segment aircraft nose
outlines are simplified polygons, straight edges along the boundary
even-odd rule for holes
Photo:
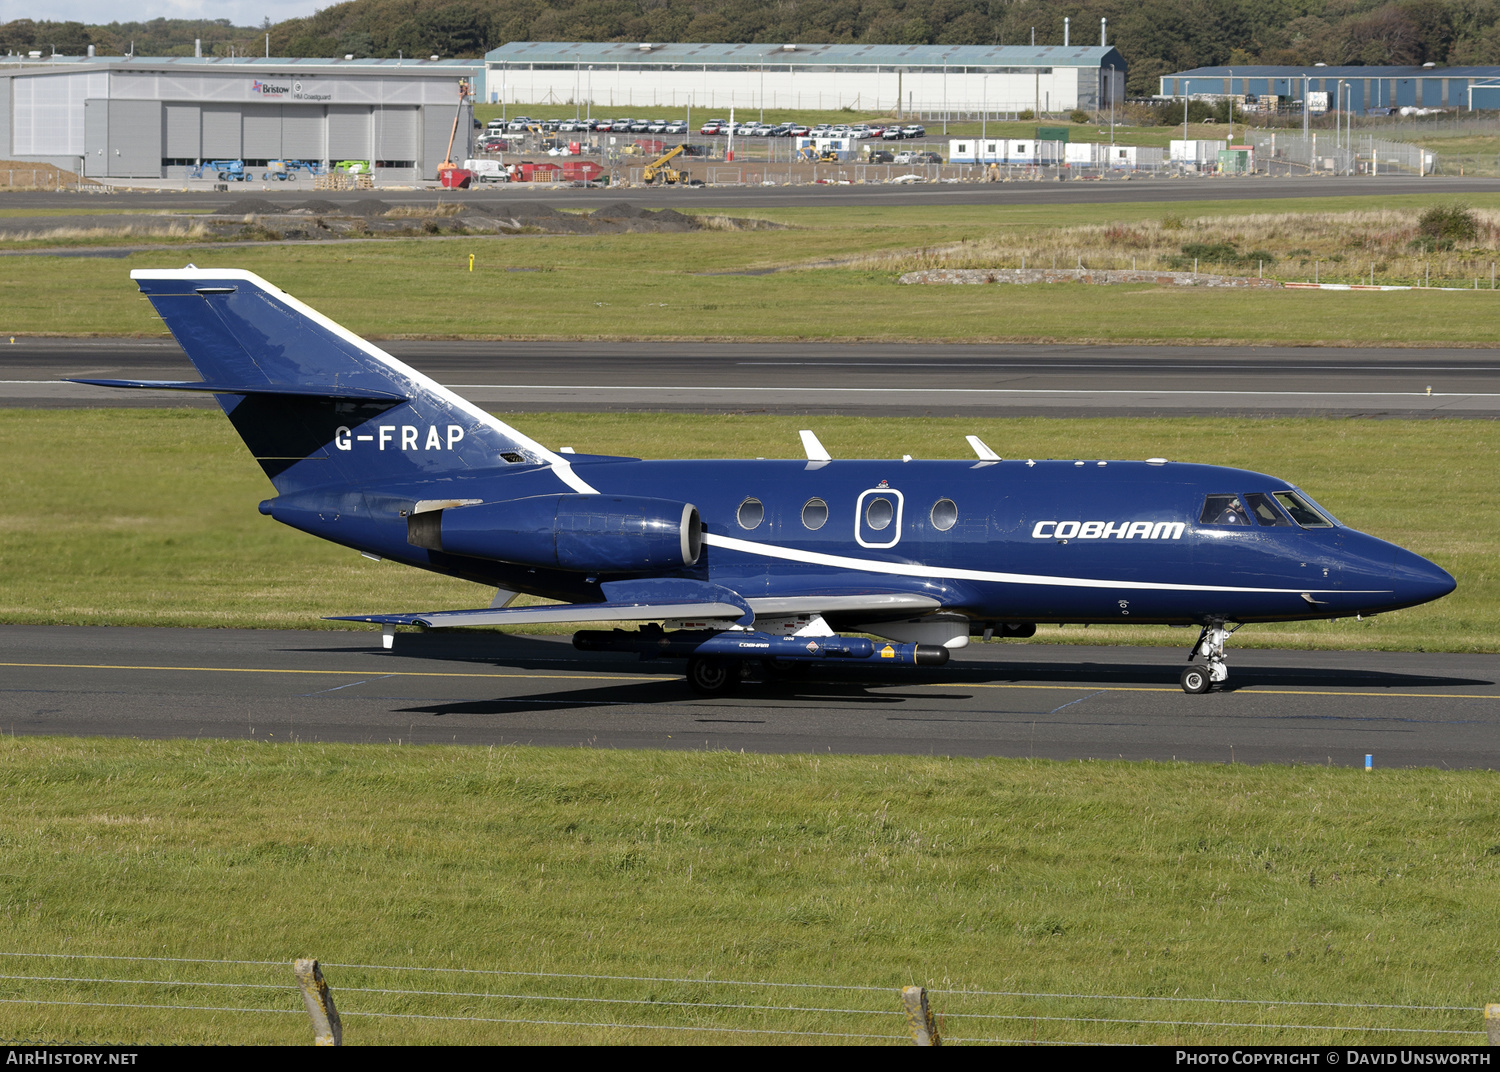
[[[1402,605],[1414,605],[1438,599],[1454,591],[1456,587],[1456,580],[1445,569],[1415,553],[1398,548],[1395,559],[1396,596]]]

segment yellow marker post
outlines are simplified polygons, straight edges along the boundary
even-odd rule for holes
[[[468,255],[468,259],[469,263],[468,269],[471,273],[473,270],[475,255],[471,253]]]

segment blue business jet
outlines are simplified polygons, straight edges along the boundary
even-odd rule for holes
[[[365,553],[497,588],[490,606],[472,610],[346,616],[336,619],[380,624],[387,649],[398,627],[519,626],[547,623],[638,623],[637,629],[580,630],[575,646],[687,660],[687,683],[701,695],[737,688],[747,661],[790,672],[815,664],[941,665],[972,636],[1030,637],[1038,622],[1197,625],[1201,630],[1180,680],[1186,692],[1201,693],[1226,680],[1225,644],[1242,624],[1371,615],[1436,600],[1456,588],[1451,575],[1413,552],[1345,527],[1298,488],[1281,479],[1247,470],[1166,461],[1004,460],[971,435],[976,461],[833,461],[811,432],[802,432],[806,461],[657,461],[550,450],[249,272],[191,267],[131,273],[199,372],[202,382],[78,380],[108,386],[210,392],[215,397],[278,492],[259,509],[284,524]],[[511,606],[521,593],[559,601],[561,605]]]

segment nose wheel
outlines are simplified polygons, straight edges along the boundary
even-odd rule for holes
[[[1205,660],[1202,665],[1189,665],[1180,676],[1180,683],[1185,693],[1202,694],[1227,680],[1228,674],[1225,651],[1228,639],[1240,626],[1225,628],[1224,622],[1215,622],[1203,627],[1198,640],[1188,657],[1190,662],[1201,654]]]

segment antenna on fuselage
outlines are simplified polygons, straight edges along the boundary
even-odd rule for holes
[[[981,461],[999,461],[1003,459],[976,435],[968,435],[965,439]]]
[[[799,433],[806,456],[809,461],[827,462],[832,460],[831,456],[812,430],[801,430]]]

